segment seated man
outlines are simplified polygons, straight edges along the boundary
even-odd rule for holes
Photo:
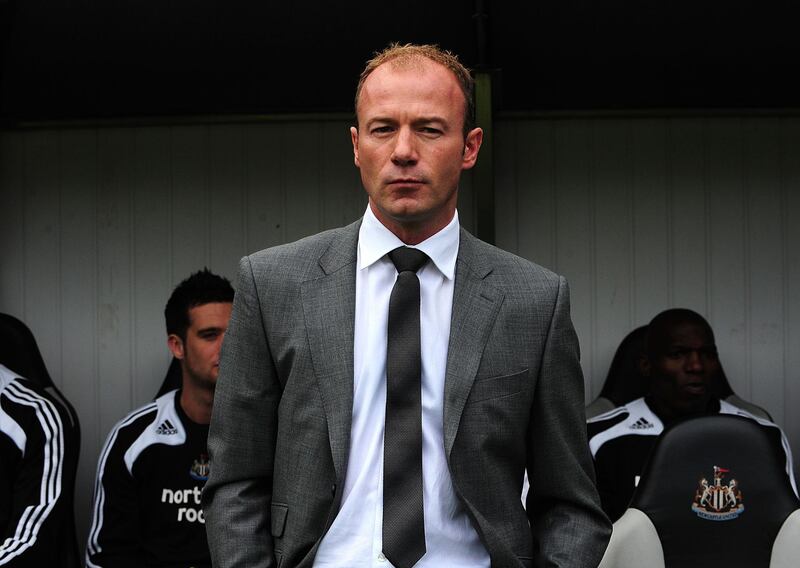
[[[70,539],[74,533],[71,491],[74,484],[78,455],[78,434],[70,425],[71,418],[68,411],[38,385],[0,364],[0,565],[19,568],[58,567],[70,565],[72,550]]]
[[[219,363],[220,348],[229,320],[234,292],[228,280],[205,270],[193,274],[174,289],[165,309],[168,347],[181,364],[182,387],[158,397],[155,401],[132,412],[113,428],[100,455],[95,490],[93,518],[87,546],[87,567],[211,567],[201,503],[201,493],[209,473],[206,444]]]
[[[595,465],[598,487],[604,511],[615,522],[627,508],[656,437],[668,426],[679,420],[710,414],[734,414],[755,420],[780,441],[785,449],[787,472],[794,488],[792,460],[788,443],[778,426],[712,396],[710,386],[717,381],[722,370],[711,327],[702,316],[688,309],[671,309],[658,314],[649,325],[641,371],[651,380],[649,395],[588,420],[589,442]]]

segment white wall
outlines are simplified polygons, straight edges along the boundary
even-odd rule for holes
[[[234,280],[238,259],[247,252],[295,239],[334,226],[345,224],[361,215],[366,203],[353,162],[346,122],[277,122],[267,124],[10,131],[0,134],[0,310],[25,320],[36,336],[52,378],[79,413],[83,434],[76,504],[80,535],[87,531],[93,478],[98,454],[110,428],[131,409],[153,398],[169,364],[163,310],[173,286],[203,265]]]
[[[173,286],[202,265],[232,278],[242,254],[349,222],[361,214],[366,203],[352,159],[346,120],[212,125],[29,130],[0,132],[0,310],[25,320],[37,338],[50,373],[82,417],[83,439],[77,498],[79,529],[85,535],[97,454],[109,429],[120,417],[153,397],[168,365],[162,309]],[[625,333],[667,307],[684,305],[707,315],[715,329],[722,359],[733,386],[741,396],[767,408],[800,450],[800,365],[800,158],[800,118],[728,117],[723,118],[505,119],[495,124],[498,244],[567,275],[572,285],[573,317],[581,339],[588,400],[598,393],[614,349]],[[468,176],[462,185],[461,218],[467,228],[474,226],[473,197]]]
[[[800,448],[800,302],[800,118],[761,117],[726,117],[722,118],[525,120],[505,121],[496,126],[498,244],[565,274],[572,284],[573,318],[581,339],[588,399],[599,393],[615,347],[626,333],[668,307],[689,307],[707,316],[714,328],[723,364],[736,393],[766,408]]]

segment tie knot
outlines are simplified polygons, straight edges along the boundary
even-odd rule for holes
[[[407,271],[417,272],[427,261],[429,257],[421,250],[403,246],[395,249],[388,253],[390,259],[399,273]]]

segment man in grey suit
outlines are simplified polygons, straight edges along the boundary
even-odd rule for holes
[[[475,164],[482,140],[482,129],[473,127],[472,78],[453,55],[431,46],[393,45],[368,62],[356,92],[357,127],[351,129],[354,157],[370,201],[362,221],[251,255],[241,261],[234,307],[224,344],[209,439],[211,474],[204,493],[208,536],[215,567],[513,567],[534,566],[590,568],[600,563],[611,528],[600,508],[584,428],[583,383],[565,279],[534,264],[477,240],[459,227],[456,203],[460,173]],[[412,304],[397,304],[395,292],[402,285],[414,288]],[[532,482],[525,509],[519,498],[526,468]],[[421,266],[403,267],[404,257],[416,257]]]

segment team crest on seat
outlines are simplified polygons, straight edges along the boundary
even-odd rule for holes
[[[701,479],[694,498],[692,509],[700,518],[715,521],[726,521],[736,519],[744,510],[744,506],[741,492],[738,481],[732,478],[726,485],[723,480],[731,470],[714,465],[713,470],[713,480],[711,484],[705,477]]]

